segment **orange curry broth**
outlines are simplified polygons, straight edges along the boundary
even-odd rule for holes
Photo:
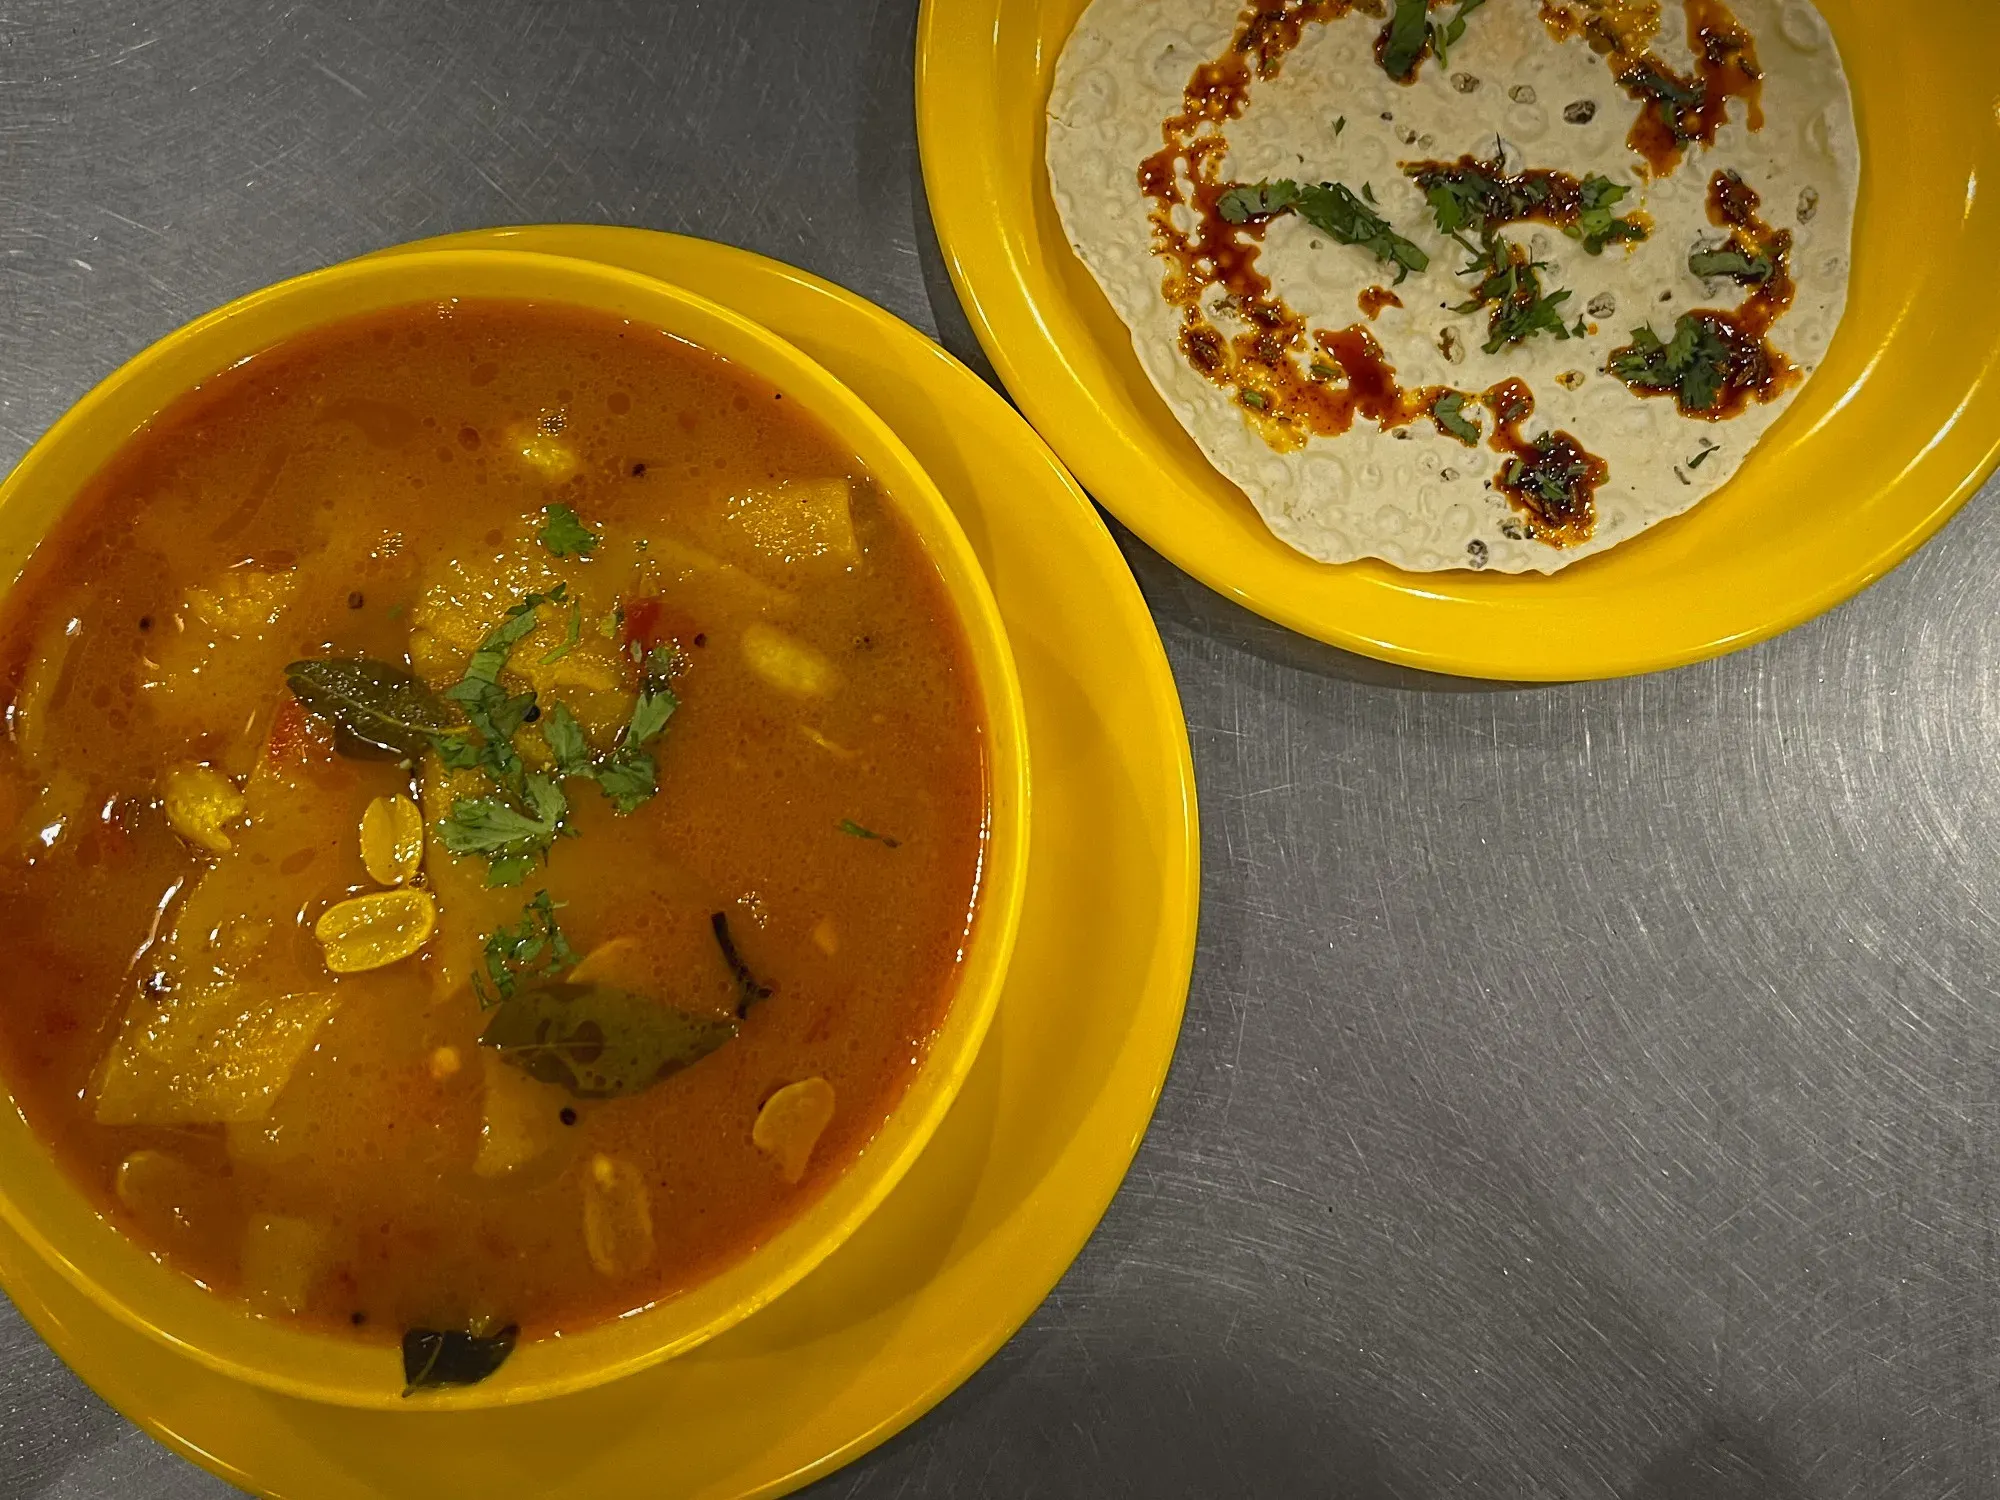
[[[10,734],[0,749],[0,913],[13,959],[0,974],[0,1067],[23,1112],[81,1186],[132,1236],[194,1278],[271,1310],[387,1341],[407,1327],[519,1322],[525,1337],[588,1325],[686,1288],[740,1257],[795,1217],[863,1148],[904,1090],[949,999],[975,899],[986,798],[981,727],[965,645],[934,566],[830,435],[770,387],[687,343],[575,309],[470,303],[399,310],[320,331],[256,357],[173,406],[90,483],[5,603],[0,639]],[[415,787],[396,763],[342,758],[285,691],[283,665],[297,656],[414,654],[435,683],[455,680],[465,657],[416,623],[453,624],[426,589],[453,577],[458,630],[490,630],[522,588],[561,579],[582,602],[580,655],[625,671],[616,692],[553,690],[595,734],[615,733],[632,700],[628,640],[673,641],[682,652],[678,711],[657,743],[660,793],[624,818],[586,781],[566,784],[578,830],[517,888],[487,891],[483,863],[446,854],[430,821],[422,876],[439,901],[439,929],[419,956],[367,973],[330,977],[311,927],[329,903],[368,889],[356,828],[370,798]],[[339,1005],[261,1123],[103,1126],[93,1115],[94,1074],[145,984],[206,870],[232,864],[184,843],[161,811],[163,770],[198,759],[243,780],[260,758],[284,771],[278,803],[299,847],[236,831],[238,889],[286,915],[240,938],[273,981],[332,990]],[[491,1055],[476,1044],[485,1020],[466,982],[484,936],[545,887],[578,954],[623,937],[619,983],[721,1017],[738,998],[710,924],[723,911],[745,963],[772,991],[722,1049],[637,1095],[593,1102],[538,1084],[532,1160],[498,1176],[475,1173]],[[859,557],[775,555],[752,544],[731,502],[780,481],[850,477]],[[580,1203],[598,1157],[630,1165],[648,1194],[654,1252],[643,1269],[606,1275],[587,1253]],[[801,1183],[789,1186],[750,1135],[760,1104],[781,1086],[815,1075],[834,1085],[835,1111]],[[299,1300],[243,1281],[245,1225],[265,1214],[304,1220],[318,1237]],[[203,623],[188,591],[261,572],[293,579],[289,603],[236,638]],[[835,684],[820,697],[780,692],[749,668],[743,632],[760,622],[821,653]],[[560,501],[602,535],[592,559],[557,560],[535,540],[545,504]],[[119,1201],[119,1162],[145,1147],[169,1154],[168,1181]],[[536,661],[563,638],[565,611],[549,607],[512,662]],[[895,845],[843,832],[843,820],[894,837]]]

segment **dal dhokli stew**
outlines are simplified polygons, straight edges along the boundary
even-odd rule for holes
[[[15,948],[0,985],[0,1068],[28,1121],[117,1225],[176,1268],[269,1314],[401,1346],[412,1386],[490,1374],[517,1339],[579,1329],[686,1290],[770,1238],[853,1160],[897,1103],[948,1003],[974,906],[986,806],[982,728],[965,644],[934,565],[867,475],[797,403],[717,357],[661,333],[576,309],[465,302],[380,313],[300,337],[230,370],[162,415],[94,479],[41,548],[0,616],[8,733],[0,747],[0,911]]]

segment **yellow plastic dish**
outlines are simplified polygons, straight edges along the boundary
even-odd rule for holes
[[[980,564],[950,508],[908,449],[860,399],[790,343],[715,303],[650,277],[573,259],[509,251],[467,249],[346,263],[253,294],[192,323],[143,352],[91,392],[37,443],[0,489],[0,575],[12,581],[62,508],[112,452],[159,409],[212,375],[280,341],[323,324],[385,308],[460,299],[510,299],[594,309],[671,333],[719,354],[786,392],[847,445],[912,525],[940,574],[967,638],[986,728],[988,811],[979,908],[947,1015],[903,1100],[856,1162],[800,1217],[745,1258],[696,1288],[644,1311],[564,1338],[524,1343],[488,1382],[404,1400],[398,1352],[308,1331],[262,1317],[168,1269],[110,1226],[69,1181],[14,1108],[0,1109],[0,1217],[93,1302],[122,1322],[234,1379],[310,1400],[360,1407],[468,1409],[543,1400],[617,1378],[692,1348],[757,1311],[813,1269],[852,1234],[902,1177],[946,1115],[988,1032],[1014,944],[1027,868],[1029,781],[1024,710],[1006,630]]]
[[[1086,0],[925,0],[918,39],[918,118],[925,183],[950,273],[983,346],[1021,409],[1098,500],[1175,564],[1230,598],[1283,625],[1353,651],[1430,671],[1521,681],[1612,677],[1686,664],[1770,637],[1856,594],[1916,549],[1974,492],[2000,456],[2000,303],[1990,293],[2000,254],[2000,92],[1989,75],[2000,46],[2000,7],[1989,0],[1944,0],[1921,13],[1879,0],[1820,0],[1855,90],[1863,163],[1851,304],[1826,362],[1734,481],[1691,512],[1548,579],[1463,573],[1405,574],[1377,561],[1327,566],[1291,551],[1267,532],[1243,495],[1209,465],[1153,389],[1131,350],[1129,334],[1065,240],[1046,182],[1044,114],[1056,60]]]
[[[99,1394],[160,1442],[244,1489],[293,1500],[425,1500],[473,1493],[487,1500],[599,1500],[633,1494],[676,1500],[741,1500],[791,1491],[888,1438],[955,1388],[1029,1316],[1092,1233],[1140,1142],[1175,1048],[1194,949],[1199,883],[1195,791],[1187,736],[1169,664],[1135,581],[1094,507],[1017,412],[964,365],[892,314],[806,272],[711,241],[627,228],[557,225],[471,232],[443,244],[509,246],[613,263],[722,299],[819,359],[893,425],[935,479],[970,537],[1001,607],[1022,679],[1034,773],[1032,860],[1018,943],[992,1030],[955,1104],[913,1169],[848,1242],[775,1304],[686,1354],[566,1399],[484,1411],[362,1410],[302,1401],[228,1378],[109,1316],[0,1225],[0,1280],[29,1323]]]

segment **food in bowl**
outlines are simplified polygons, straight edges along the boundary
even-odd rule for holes
[[[1554,572],[1691,508],[1732,478],[1824,359],[1846,305],[1860,164],[1852,98],[1832,32],[1805,0],[1093,0],[1063,47],[1048,109],[1047,170],[1067,237],[1129,330],[1140,363],[1178,420],[1282,542],[1329,563],[1373,556],[1412,571]]]
[[[577,1332],[690,1289],[771,1239],[850,1166],[895,1107],[949,1006],[977,907],[988,806],[986,731],[967,644],[935,565],[874,480],[800,404],[741,368],[667,334],[583,308],[465,300],[376,312],[290,339],[208,381],[127,443],[70,506],[0,609],[0,680],[8,685],[0,907],[17,946],[0,998],[0,1077],[72,1178],[132,1239],[200,1283],[290,1324],[400,1346],[411,1387],[478,1381],[523,1340]]]

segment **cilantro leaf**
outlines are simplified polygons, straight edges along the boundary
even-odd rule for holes
[[[565,657],[574,649],[581,639],[581,603],[573,598],[570,602],[570,614],[565,637],[558,645],[547,652],[540,659],[540,665],[551,665]]]
[[[1539,286],[1532,286],[1527,294],[1502,304],[1495,312],[1489,326],[1490,336],[1484,351],[1491,355],[1508,346],[1524,342],[1538,333],[1553,333],[1560,341],[1580,336],[1567,324],[1560,305],[1572,295],[1566,288],[1544,296],[1535,294]]]
[[[658,793],[657,761],[645,747],[662,733],[679,704],[670,684],[676,657],[671,646],[656,646],[645,658],[641,685],[630,718],[614,748],[602,755],[594,754],[582,729],[566,705],[552,704],[542,730],[560,776],[594,780],[619,814],[629,814]]]
[[[567,824],[568,802],[557,781],[535,773],[524,778],[525,811],[495,797],[458,798],[448,816],[439,826],[440,839],[452,854],[484,856],[488,862],[488,886],[517,885],[537,858],[545,856],[557,837],[574,836]]]
[[[1494,307],[1484,352],[1491,354],[1547,331],[1563,341],[1579,335],[1566,324],[1561,305],[1572,295],[1567,289],[1544,295],[1539,274],[1545,263],[1529,260],[1523,250],[1490,233],[1476,259],[1461,270],[1461,275],[1482,274],[1471,299],[1452,310],[1470,314],[1490,305]]]
[[[877,841],[883,844],[886,848],[893,849],[900,847],[901,843],[899,839],[878,833],[863,826],[851,819],[843,818],[837,824],[839,831],[847,836],[863,840]]]
[[[1545,433],[1528,445],[1527,456],[1509,458],[1499,481],[1507,491],[1528,502],[1542,520],[1557,523],[1588,513],[1590,493],[1606,472],[1601,460],[1593,458],[1564,433]]]
[[[625,735],[625,743],[643,745],[661,733],[678,706],[678,699],[670,687],[675,655],[671,647],[655,646],[648,656],[640,693]]]
[[[1731,244],[1711,251],[1697,251],[1690,254],[1688,264],[1691,273],[1700,278],[1725,277],[1744,284],[1760,284],[1769,280],[1776,270],[1774,260],[1763,254],[1750,255]]]
[[[1432,405],[1430,414],[1439,428],[1469,446],[1476,446],[1481,436],[1481,427],[1463,414],[1469,401],[1462,393],[1450,391],[1439,397]]]
[[[1419,246],[1394,232],[1388,221],[1343,185],[1335,183],[1304,185],[1285,179],[1231,187],[1218,198],[1217,209],[1228,222],[1244,223],[1290,211],[1340,243],[1359,246],[1384,262],[1398,266],[1397,284],[1412,271],[1421,271],[1429,265],[1429,257]]]
[[[1226,221],[1239,224],[1274,216],[1290,208],[1298,198],[1298,183],[1288,180],[1279,180],[1231,187],[1220,195],[1217,201],[1217,209]]]
[[[1564,230],[1570,236],[1581,240],[1587,253],[1599,256],[1609,243],[1643,241],[1649,236],[1644,224],[1634,219],[1617,217],[1613,210],[1615,205],[1629,194],[1630,188],[1593,174],[1581,183],[1579,215],[1575,223]]]
[[[542,724],[543,737],[553,756],[558,774],[564,777],[587,776],[591,774],[592,752],[584,732],[568,707],[560,702],[555,702]]]
[[[599,544],[600,536],[584,525],[572,507],[557,503],[544,507],[545,520],[538,534],[539,540],[550,552],[559,557],[575,556],[587,559]]]
[[[1428,0],[1395,0],[1394,10],[1378,48],[1380,63],[1390,78],[1400,83],[1411,82],[1433,36],[1428,17]]]
[[[1396,281],[1399,285],[1411,271],[1426,270],[1430,258],[1419,246],[1394,232],[1388,221],[1365,205],[1341,183],[1324,183],[1299,190],[1293,212],[1341,243],[1355,245],[1375,255],[1378,260],[1398,266]]]
[[[1698,415],[1713,412],[1729,376],[1730,348],[1708,321],[1694,314],[1681,315],[1671,341],[1664,341],[1648,325],[1633,329],[1630,344],[1612,354],[1608,370],[1633,390],[1648,394],[1674,394],[1683,414]]]
[[[1450,22],[1441,24],[1434,20],[1429,23],[1431,47],[1441,68],[1448,66],[1449,49],[1463,38],[1467,28],[1467,17],[1486,3],[1486,0],[1464,0]]]
[[[657,794],[657,763],[650,753],[628,743],[618,746],[596,765],[591,775],[619,814],[629,814]]]
[[[469,659],[464,675],[466,679],[495,683],[506,666],[515,645],[532,631],[536,623],[536,612],[544,603],[561,602],[566,598],[567,585],[559,583],[546,594],[530,593],[507,611],[502,623],[485,637]]]
[[[554,976],[579,961],[554,916],[561,903],[554,902],[546,889],[539,890],[524,907],[520,923],[500,926],[483,941],[483,973],[474,972],[473,985],[483,1011],[512,997],[522,980]]]

